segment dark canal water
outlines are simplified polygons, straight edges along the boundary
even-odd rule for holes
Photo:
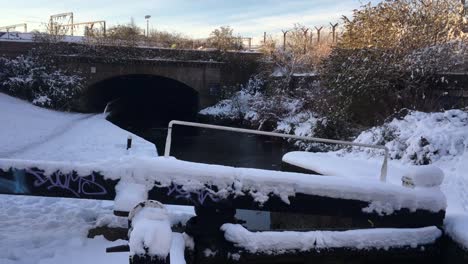
[[[293,150],[290,145],[284,140],[277,138],[224,131],[213,130],[175,126],[173,130],[171,151],[171,155],[181,160],[197,162],[230,166],[276,170],[281,170],[281,160],[283,155],[289,151]],[[164,154],[167,132],[167,128],[154,128],[143,132],[144,138],[156,144],[160,156]]]
[[[286,141],[278,138],[223,131],[175,126],[173,130],[171,151],[171,155],[181,160],[188,161],[229,166],[275,170],[281,170],[281,161],[283,155],[292,150],[291,145]],[[236,217],[245,221],[248,228],[254,230],[267,230],[271,229],[271,220],[270,213],[266,212],[243,210],[237,210]],[[167,132],[167,128],[153,128],[137,133],[141,136],[155,144],[158,150],[159,155],[163,155],[164,153]]]

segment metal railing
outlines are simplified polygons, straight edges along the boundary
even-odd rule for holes
[[[388,163],[389,151],[387,147],[380,145],[372,145],[338,140],[310,137],[299,136],[272,132],[269,132],[247,129],[240,128],[221,126],[191,122],[172,120],[174,121],[169,122],[168,128],[168,132],[166,140],[164,156],[166,158],[170,156],[171,147],[172,139],[172,129],[174,125],[177,125],[210,129],[228,131],[234,132],[268,136],[286,138],[308,141],[312,141],[322,143],[343,145],[359,147],[378,149],[384,150],[385,152],[384,160],[381,169],[380,181],[386,182],[387,173],[388,167]]]

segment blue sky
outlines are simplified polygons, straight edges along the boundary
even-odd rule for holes
[[[338,22],[341,15],[350,15],[352,10],[367,2],[366,0],[244,0],[229,1],[209,0],[98,0],[91,1],[86,0],[0,0],[0,25],[4,25],[28,22],[29,29],[41,29],[41,24],[46,23],[51,14],[67,12],[74,12],[75,22],[81,22],[95,20],[106,20],[109,26],[121,23],[127,23],[132,16],[135,22],[142,27],[145,25],[144,15],[151,15],[150,27],[168,31],[180,32],[186,35],[198,38],[207,37],[214,28],[230,25],[234,29],[236,34],[258,38],[266,31],[270,34],[277,34],[280,30],[292,27],[294,23],[301,23],[310,27],[329,24],[329,22]]]

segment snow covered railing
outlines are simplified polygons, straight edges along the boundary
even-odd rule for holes
[[[170,155],[172,139],[172,129],[174,125],[178,125],[211,129],[243,133],[261,135],[284,138],[297,139],[297,140],[312,141],[322,143],[343,145],[350,146],[369,148],[385,150],[384,159],[381,169],[380,181],[386,182],[388,166],[389,149],[386,146],[365,144],[339,140],[326,139],[322,138],[310,137],[299,136],[274,132],[270,132],[247,129],[231,127],[214,125],[191,122],[173,120],[169,123],[168,128],[168,132],[166,141],[164,157],[168,158]]]

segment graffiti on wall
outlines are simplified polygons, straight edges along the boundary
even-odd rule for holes
[[[40,172],[31,170],[27,170],[28,174],[32,175],[35,179],[33,183],[35,187],[44,187],[50,190],[54,189],[54,188],[63,190],[71,193],[78,198],[82,197],[82,195],[89,196],[93,196],[106,195],[107,193],[106,189],[100,183],[96,182],[96,178],[94,174],[86,176],[82,176],[78,175],[75,171],[67,173],[63,173],[59,171],[56,172],[51,175],[47,176]]]
[[[217,197],[216,196],[211,190],[207,189],[203,189],[199,190],[191,191],[184,190],[183,186],[176,185],[172,184],[168,189],[167,195],[169,196],[173,195],[177,199],[185,199],[190,201],[195,204],[199,205],[203,205],[207,199],[209,199],[214,202],[219,202],[221,199]]]
[[[51,191],[51,193],[56,193],[58,192],[66,194],[65,196],[69,196],[79,198],[108,195],[108,193],[105,187],[101,184],[99,182],[95,173],[85,176],[80,176],[75,171],[64,173],[60,171],[56,171],[50,175],[45,175],[42,170],[31,168],[33,169],[24,169],[20,170],[16,169],[11,169],[7,171],[0,170],[0,193],[13,194],[44,194],[45,191]],[[63,195],[57,194],[58,197]]]

